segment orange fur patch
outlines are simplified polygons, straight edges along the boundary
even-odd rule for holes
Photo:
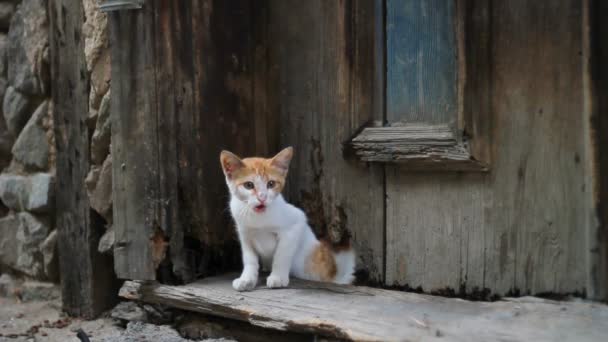
[[[220,157],[222,166],[225,173],[229,174],[229,178],[238,185],[250,180],[252,176],[258,176],[267,181],[272,180],[276,182],[275,191],[281,192],[285,184],[285,180],[287,175],[287,167],[293,153],[291,148],[287,148],[282,151],[276,156],[272,158],[267,158],[253,157],[240,159],[234,154],[227,152],[223,152]]]
[[[320,242],[318,246],[315,249],[310,255],[307,262],[307,269],[308,273],[314,274],[318,276],[319,280],[323,281],[330,282],[334,280],[337,272],[337,267],[334,255],[329,245],[324,242]]]
[[[246,158],[242,160],[244,166],[235,176],[234,181],[239,185],[249,179],[251,175],[256,175],[267,181],[272,180],[276,182],[275,191],[281,192],[284,186],[285,182],[286,173],[271,164],[272,160],[263,158],[254,157],[252,158]]]

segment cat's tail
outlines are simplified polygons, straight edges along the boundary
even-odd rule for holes
[[[308,258],[307,267],[308,274],[307,279],[325,281],[340,284],[349,284],[353,282],[356,263],[354,249],[349,246],[345,246],[337,247],[326,241],[321,240],[317,242],[316,246],[312,250]]]
[[[339,284],[351,284],[354,279],[354,274],[356,265],[356,261],[354,249],[351,246],[351,248],[343,250],[334,251],[334,258],[336,263],[337,269],[336,275],[333,282]]]

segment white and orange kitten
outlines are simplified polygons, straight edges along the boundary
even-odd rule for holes
[[[257,285],[260,262],[265,270],[272,270],[266,282],[268,288],[288,287],[290,274],[297,278],[346,284],[351,283],[354,277],[355,257],[353,250],[349,249],[334,252],[329,244],[318,240],[308,224],[305,212],[286,202],[281,193],[285,183],[289,165],[293,155],[293,149],[289,146],[270,159],[260,158],[240,158],[228,151],[221,151],[220,160],[231,196],[230,203],[230,210],[235,222],[242,251],[243,269],[241,276],[233,281],[233,288],[238,291],[252,290]]]

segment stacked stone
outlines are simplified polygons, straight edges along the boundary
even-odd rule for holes
[[[50,101],[48,24],[46,1],[41,0],[0,1],[0,98],[2,102],[0,121],[0,208],[0,268],[38,279],[58,280],[56,253],[56,232],[54,228],[53,202],[54,194],[54,141],[52,115],[52,106]]]
[[[56,253],[56,232],[54,228],[54,199],[55,151],[49,76],[49,27],[47,12],[47,0],[0,0],[0,122],[0,273],[7,270],[36,279],[58,280]],[[99,245],[100,252],[111,252],[114,240],[112,225],[112,159],[110,153],[111,125],[110,118],[110,54],[107,31],[107,16],[98,9],[99,0],[82,0],[84,11],[83,31],[85,42],[85,54],[90,82],[89,111],[86,122],[90,130],[90,155],[91,169],[85,183],[87,187],[91,208],[98,213],[93,219],[108,228]]]
[[[90,144],[90,155],[91,169],[85,181],[91,208],[98,213],[106,228],[106,232],[101,239],[98,248],[100,253],[111,253],[114,242],[114,231],[112,227],[112,158],[110,153],[111,133],[110,108],[110,88],[111,66],[110,53],[107,29],[107,15],[99,10],[99,0],[82,0],[85,18],[82,31],[85,39],[85,56],[90,79],[89,113],[87,122],[92,132]]]

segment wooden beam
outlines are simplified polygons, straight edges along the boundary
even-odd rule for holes
[[[156,103],[157,95],[155,70],[156,54],[154,47],[157,38],[154,29],[154,6],[147,6],[142,10],[113,12],[109,14],[110,40],[112,48],[112,95],[111,99],[113,175],[114,226],[116,233],[116,242],[114,250],[115,270],[120,279],[156,280],[156,269],[164,259],[167,247],[167,237],[161,226],[159,215],[161,202],[159,195],[159,139]]]
[[[84,182],[89,169],[89,134],[85,119],[88,112],[89,80],[85,59],[82,26],[84,19],[81,1],[63,0],[51,0],[48,5],[51,26],[50,43],[51,71],[54,125],[57,154],[57,184],[56,211],[57,219],[59,262],[61,278],[63,309],[70,315],[88,318],[92,318],[113,305],[117,299],[117,288],[111,258],[97,252],[98,242],[104,229],[99,222],[93,219]]]
[[[288,289],[269,289],[261,286],[252,292],[235,292],[231,286],[231,275],[204,279],[185,286],[172,286],[130,281],[125,283],[120,292],[122,298],[166,305],[170,307],[248,322],[253,325],[277,330],[316,334],[324,336],[359,341],[412,341],[433,339],[444,336],[446,340],[485,341],[495,340],[498,335],[505,340],[542,340],[546,341],[580,339],[592,341],[602,341],[608,333],[608,325],[603,324],[608,314],[608,306],[582,302],[558,302],[528,297],[495,302],[475,302],[403,292],[361,287],[309,282],[293,279]]]

